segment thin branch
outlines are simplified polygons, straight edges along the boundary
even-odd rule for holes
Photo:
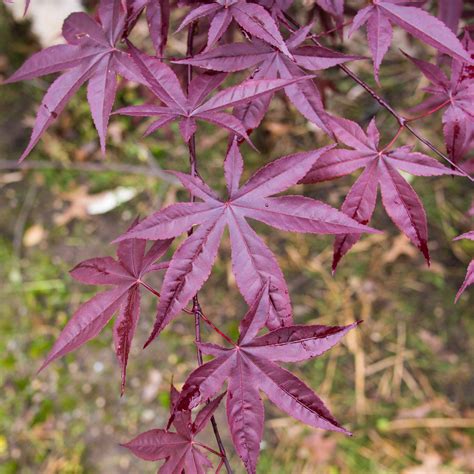
[[[204,313],[203,314],[200,308],[195,310],[199,313],[199,315],[212,329],[222,337],[229,343],[234,346],[236,345],[232,339],[224,333],[216,326],[212,322]]]
[[[427,139],[422,136],[408,124],[408,120],[402,116],[382,97],[365,82],[354,73],[344,64],[340,64],[336,67],[340,69],[355,82],[358,84],[367,92],[398,121],[399,125],[407,130],[421,142],[441,158],[447,162],[456,170],[466,177],[472,182],[474,182],[474,178],[467,173],[434,145]],[[292,18],[288,14],[284,13],[287,22],[286,26],[293,32],[301,26]],[[318,40],[316,35],[310,35],[309,37],[315,45],[322,46]]]
[[[410,118],[406,119],[406,122],[411,122],[419,120],[435,113],[443,108],[451,102],[451,100],[447,100],[445,101],[434,108],[420,115]]]
[[[194,442],[195,445],[202,447],[202,448],[207,450],[217,456],[221,458],[222,460],[222,454],[216,451],[208,446],[198,442]]]

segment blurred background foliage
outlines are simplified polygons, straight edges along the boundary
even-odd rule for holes
[[[110,327],[95,340],[36,375],[37,368],[73,311],[97,290],[72,281],[67,271],[83,259],[115,253],[109,242],[124,231],[136,215],[146,216],[158,207],[188,197],[161,169],[187,169],[187,152],[175,126],[142,140],[145,122],[125,117],[112,118],[107,157],[101,157],[83,89],[44,137],[22,170],[15,169],[15,162],[26,142],[36,106],[50,81],[38,80],[0,88],[0,386],[0,474],[26,473],[154,473],[157,466],[135,459],[118,444],[147,429],[163,426],[167,418],[169,384],[172,379],[179,386],[196,364],[192,322],[185,314],[147,350],[140,349],[152,326],[156,301],[146,295],[129,367],[128,387],[124,397],[119,397],[119,371],[113,353]],[[473,292],[467,291],[456,306],[452,303],[474,249],[470,241],[451,242],[453,238],[473,226],[467,214],[473,191],[467,180],[446,177],[410,179],[425,204],[430,224],[431,268],[388,220],[379,206],[372,224],[386,233],[363,238],[340,266],[334,278],[330,272],[332,245],[331,237],[288,234],[255,224],[277,256],[289,283],[298,323],[346,324],[361,318],[364,324],[324,357],[291,367],[327,401],[336,417],[355,434],[352,438],[311,429],[293,420],[269,405],[259,472],[277,474],[385,474],[437,474],[474,472],[474,384],[472,369],[474,341]],[[326,139],[278,96],[261,128],[252,137],[261,154],[243,145],[248,174],[267,160],[326,144]],[[374,114],[387,143],[398,130],[395,121],[360,89],[334,69],[317,79],[330,110],[366,125]],[[230,271],[228,239],[224,239],[219,261],[200,298],[207,315],[231,335],[237,332],[238,320],[246,310]],[[401,112],[422,101],[424,80],[393,47],[382,68],[383,93]],[[40,46],[29,21],[15,21],[4,5],[0,5],[0,77],[6,77]],[[198,157],[201,174],[223,189],[222,162],[226,146],[226,134],[204,125],[198,132]],[[339,207],[354,178],[305,187],[297,191]],[[443,147],[439,113],[416,124],[438,147]],[[398,32],[397,45],[417,57],[429,57],[432,52]],[[122,84],[118,104],[141,103],[145,92],[132,85]],[[352,69],[373,85],[369,60],[351,64]],[[366,54],[366,40],[358,34],[345,46],[353,53]],[[183,54],[184,36],[171,36],[171,55]],[[218,416],[229,453],[233,453],[221,410]],[[139,25],[134,37],[138,45],[143,43],[147,30]],[[414,144],[413,137],[403,134],[398,143]],[[237,473],[242,471],[238,458],[231,456]],[[205,329],[204,337],[213,342],[216,337]],[[206,431],[207,442],[212,445],[212,434]],[[160,287],[159,275],[151,283]],[[326,43],[339,42],[336,36]]]

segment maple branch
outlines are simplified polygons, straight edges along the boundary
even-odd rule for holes
[[[407,130],[422,143],[441,158],[447,162],[456,170],[466,177],[472,182],[474,182],[474,178],[467,173],[427,139],[420,134],[408,124],[409,121],[401,115],[382,97],[365,82],[360,78],[345,65],[343,63],[336,66],[340,69],[355,82],[359,85],[370,95],[397,120],[400,126]],[[286,13],[283,13],[287,22],[285,22],[288,29],[293,32],[300,28],[300,24]],[[318,40],[316,35],[312,34],[308,36],[316,46],[322,46]]]
[[[150,292],[154,295],[159,298],[161,298],[161,294],[156,290],[141,280],[139,280],[139,283]]]
[[[195,321],[195,339],[198,363],[199,367],[203,365],[203,360],[202,353],[198,345],[201,341],[201,333],[200,320],[203,314],[200,305],[197,292],[193,299],[193,310]],[[226,453],[215,418],[213,415],[210,419],[212,427],[220,453],[228,474],[234,474],[227,457]],[[193,177],[199,177],[197,166],[195,133],[193,134],[188,143],[189,151],[190,172]],[[191,57],[193,53],[195,26],[195,21],[188,26],[187,45],[187,56]],[[192,78],[192,66],[188,64],[186,79],[186,91],[189,96],[189,88]],[[195,196],[191,193],[191,202],[195,202]],[[188,231],[188,235],[192,234],[193,230]],[[206,318],[208,324],[211,322]],[[216,330],[218,328],[213,326]]]
[[[396,141],[405,128],[404,126],[400,126],[397,132],[390,142],[378,153],[381,154],[382,154],[392,147],[392,146]]]
[[[195,310],[203,320],[216,332],[222,337],[229,343],[234,346],[236,346],[236,345],[232,339],[224,333],[216,326],[212,322],[202,311],[200,307],[199,308]]]

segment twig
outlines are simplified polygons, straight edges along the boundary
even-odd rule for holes
[[[431,109],[424,113],[414,117],[407,119],[406,118],[406,122],[411,122],[416,121],[431,115],[440,110],[450,103],[451,101],[452,100],[447,100],[442,103],[432,109]]]
[[[204,449],[205,449],[219,457],[222,458],[222,454],[216,451],[208,446],[198,442],[194,442],[194,444],[203,448]]]
[[[428,140],[422,136],[408,123],[409,121],[402,116],[382,97],[365,82],[354,73],[344,64],[340,64],[336,67],[340,69],[355,82],[360,85],[363,89],[371,95],[374,100],[375,100],[393,116],[395,117],[402,129],[406,129],[408,131],[432,151],[452,166],[456,170],[466,177],[472,182],[474,182],[474,178],[467,173],[447,156],[439,150]],[[288,23],[286,26],[293,32],[301,26],[292,18],[288,14],[284,13],[284,15]],[[309,37],[315,45],[322,46],[318,40],[316,35],[310,35]]]
[[[208,319],[206,315],[201,311],[200,307],[194,311],[198,313],[200,317],[201,318],[217,333],[222,337],[229,343],[235,346],[236,345],[232,339],[224,333],[216,326],[212,322],[210,319]]]

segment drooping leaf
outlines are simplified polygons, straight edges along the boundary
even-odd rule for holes
[[[29,144],[21,156],[20,161],[27,156],[38,142],[45,131],[62,111],[70,99],[85,82],[89,81],[88,98],[94,122],[98,132],[102,151],[105,153],[107,127],[117,88],[117,74],[122,75],[129,80],[143,82],[138,70],[126,53],[116,48],[125,31],[126,11],[121,0],[101,0],[99,7],[99,22],[84,13],[73,13],[64,21],[63,34],[69,44],[65,45],[53,46],[33,55],[4,83],[11,83],[62,71],[66,71],[50,86],[39,108]]]
[[[147,274],[167,267],[167,265],[154,263],[166,252],[171,243],[170,239],[157,241],[146,252],[146,241],[142,239],[129,239],[121,242],[118,246],[116,260],[110,257],[92,258],[79,263],[71,272],[72,277],[84,283],[96,285],[115,285],[114,289],[99,293],[80,307],[74,314],[61,333],[40,369],[41,371],[54,360],[76,349],[97,335],[109,321],[118,309],[119,313],[113,329],[115,351],[121,368],[122,376],[121,390],[124,391],[126,379],[126,370],[131,344],[140,315],[140,287],[142,283],[142,278]]]

